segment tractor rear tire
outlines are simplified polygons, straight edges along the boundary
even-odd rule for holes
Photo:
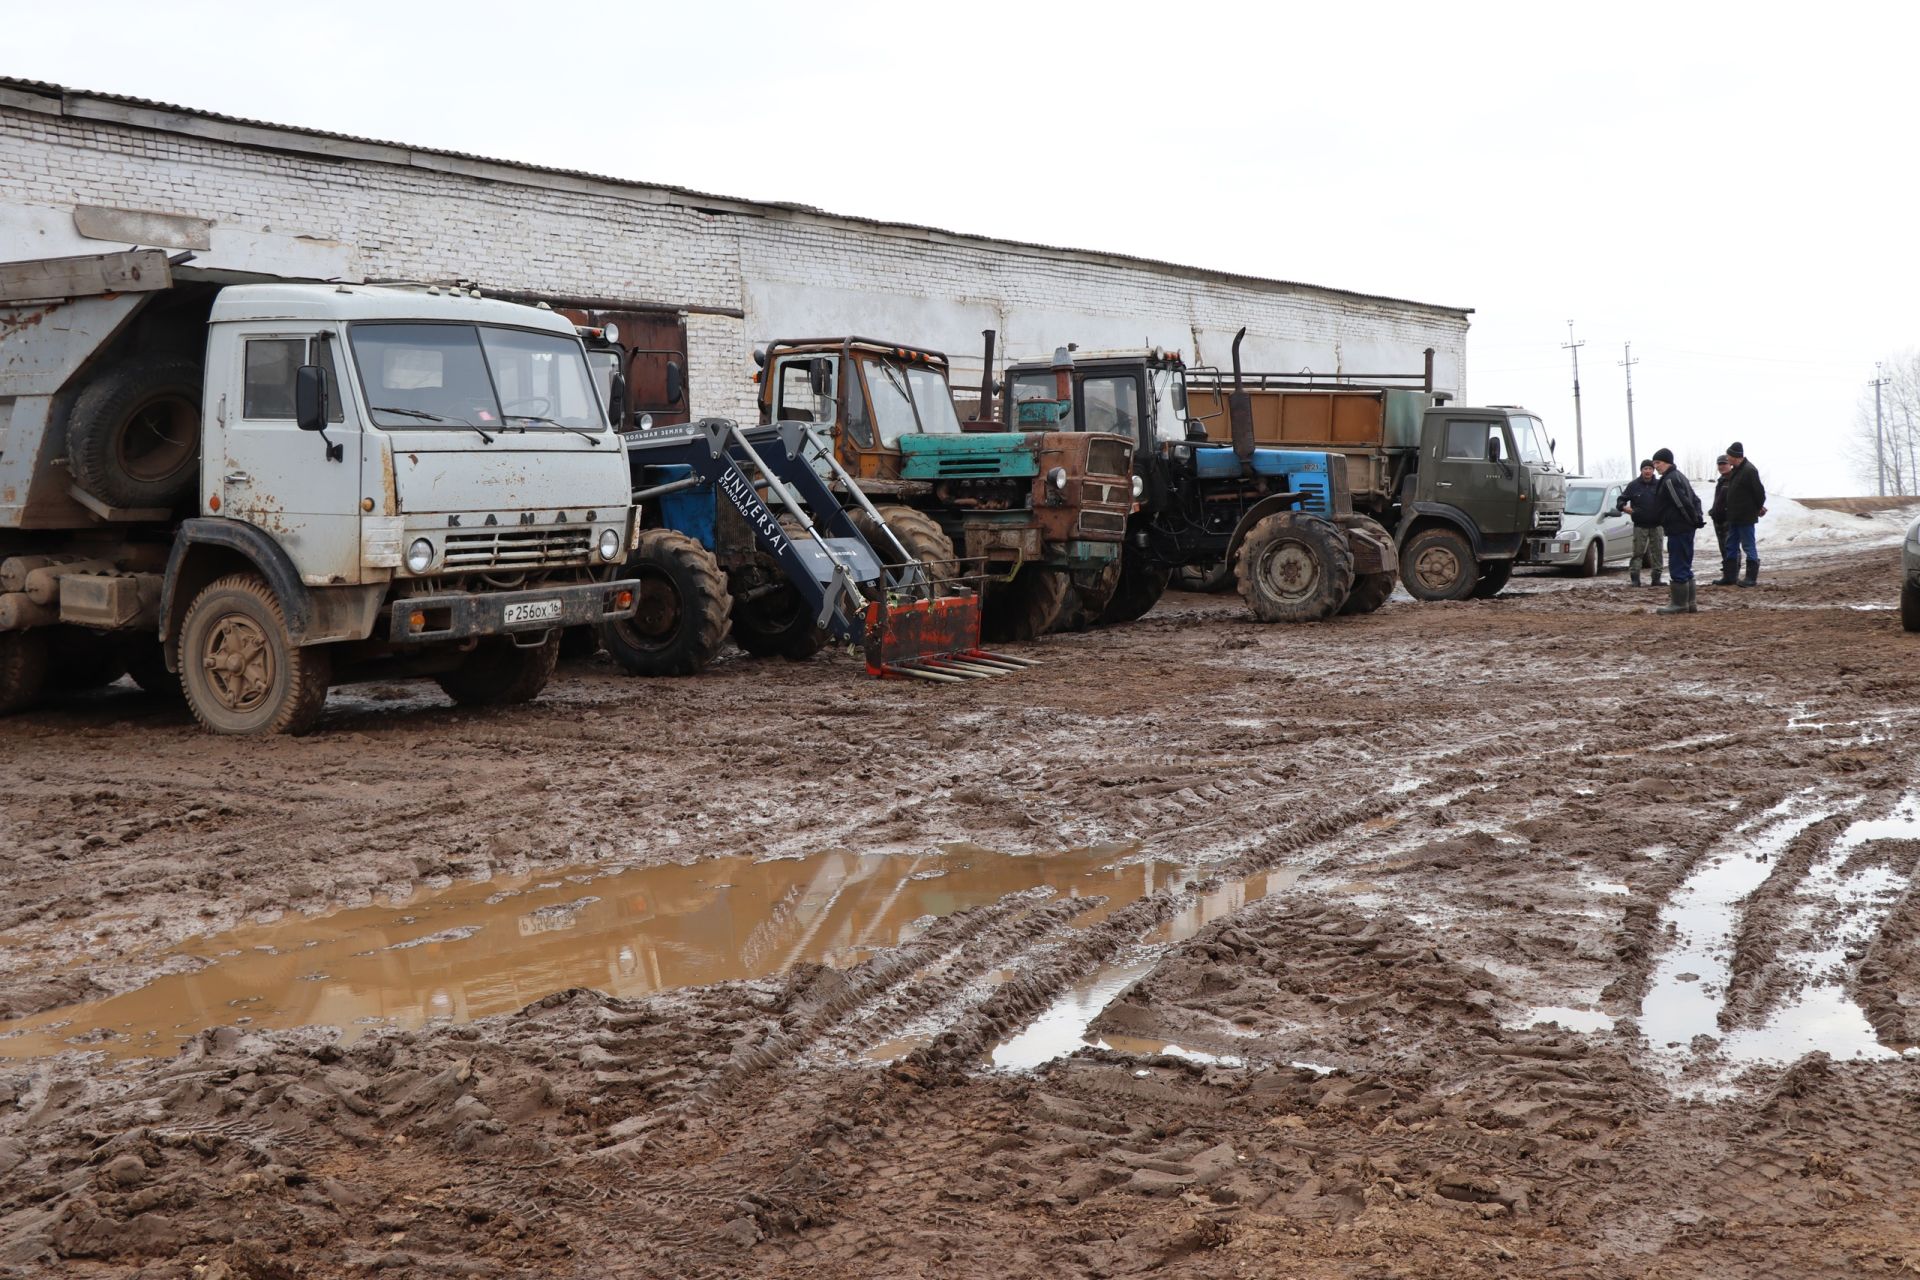
[[[293,643],[280,602],[266,581],[252,573],[237,573],[216,580],[201,591],[189,607],[181,627],[178,663],[189,707],[203,727],[220,734],[305,733],[314,728],[324,707],[331,671],[331,656],[324,646],[299,647]]]
[[[1392,538],[1378,521],[1364,515],[1352,514],[1335,517],[1335,523],[1347,530],[1360,530],[1387,551],[1389,567],[1383,572],[1361,573],[1356,570],[1353,588],[1339,611],[1343,615],[1354,616],[1374,612],[1389,599],[1398,581],[1397,562],[1392,556]]]
[[[1145,550],[1128,543],[1123,548],[1119,581],[1099,619],[1100,625],[1115,625],[1134,621],[1148,613],[1157,604],[1169,585],[1171,569],[1150,564]]]
[[[10,714],[27,708],[37,700],[45,687],[48,671],[48,648],[45,630],[0,632],[0,714]]]
[[[560,647],[558,634],[550,633],[542,644],[530,647],[517,646],[509,636],[485,637],[457,668],[436,677],[441,689],[461,707],[497,707],[529,703],[541,693],[556,668]]]
[[[876,508],[896,539],[901,543],[910,558],[924,565],[930,580],[931,595],[953,594],[955,588],[948,585],[959,573],[958,557],[951,539],[931,516],[910,507],[890,505]],[[897,570],[901,565],[891,543],[866,511],[862,509],[850,513],[851,521],[885,567]]]
[[[1509,560],[1484,562],[1472,592],[1473,598],[1488,599],[1498,595],[1507,585],[1513,573],[1513,562]]]
[[[1072,589],[1071,576],[1064,571],[1040,564],[1028,564],[1021,567],[1010,582],[995,581],[989,584],[982,610],[982,636],[989,642],[1028,641],[1056,629]]]
[[[67,426],[70,471],[79,487],[112,506],[124,508],[170,508],[193,494],[198,482],[203,366],[196,359],[177,357],[149,357],[130,360],[106,370],[87,385],[74,400]]]
[[[1410,595],[1421,601],[1450,601],[1463,600],[1474,594],[1482,572],[1467,538],[1454,528],[1434,527],[1419,531],[1407,540],[1400,551],[1400,576]]]
[[[1265,517],[1250,530],[1238,550],[1237,571],[1240,592],[1257,620],[1268,623],[1322,621],[1337,614],[1353,589],[1353,557],[1343,530],[1325,517],[1287,510]]]
[[[644,530],[626,566],[625,575],[640,580],[634,616],[600,625],[598,637],[615,662],[630,674],[650,677],[691,675],[707,667],[719,652],[727,636],[732,605],[725,577],[712,553],[692,537],[667,529]]]
[[[55,632],[49,653],[48,686],[59,691],[79,692],[104,688],[127,674],[127,666],[122,649],[115,639],[101,633],[78,627],[64,627]]]
[[[1099,623],[1104,610],[1117,590],[1122,571],[1122,557],[1115,557],[1104,566],[1091,589],[1071,580],[1069,592],[1054,629],[1061,632],[1082,632]]]

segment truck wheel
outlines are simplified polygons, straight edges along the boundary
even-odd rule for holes
[[[1452,528],[1438,527],[1420,531],[1407,540],[1400,553],[1400,577],[1409,592],[1416,600],[1429,601],[1463,600],[1473,594],[1480,577],[1480,568],[1464,535]]]
[[[48,686],[57,690],[78,692],[102,688],[120,679],[128,670],[121,648],[113,639],[101,633],[77,627],[65,627],[54,633],[56,637],[49,650]]]
[[[649,529],[640,534],[637,548],[626,565],[625,576],[639,579],[638,604],[632,617],[600,625],[599,637],[614,661],[631,674],[642,676],[681,676],[694,674],[709,665],[726,640],[732,603],[724,576],[711,552],[690,536],[667,529]]]
[[[1343,530],[1323,517],[1291,511],[1269,515],[1252,527],[1239,548],[1237,570],[1240,592],[1259,622],[1319,621],[1332,617],[1340,610],[1353,588],[1353,558]]]
[[[912,559],[923,564],[935,584],[949,583],[959,572],[958,558],[951,539],[929,515],[912,508],[901,506],[883,506],[876,509]],[[899,567],[891,544],[864,509],[851,513],[851,520],[883,565],[889,568]],[[935,585],[934,595],[951,593],[954,587]]]
[[[982,636],[988,642],[1030,641],[1057,628],[1072,587],[1071,576],[1065,572],[1045,565],[1029,564],[1020,568],[1010,582],[991,581],[987,589],[982,612]]]
[[[163,647],[157,639],[144,637],[130,641],[123,650],[123,657],[127,671],[138,686],[151,696],[170,701],[180,701],[184,693],[180,676],[166,669]]]
[[[559,642],[557,634],[550,634],[542,644],[530,647],[517,646],[508,636],[485,637],[457,668],[435,677],[441,688],[456,704],[465,707],[492,707],[514,705],[532,701],[545,687],[558,662]]]
[[[0,632],[0,714],[10,714],[29,707],[39,696],[47,683],[48,649],[44,630]]]
[[[1903,582],[1900,601],[1900,612],[1903,629],[1909,632],[1920,632],[1920,585],[1910,580]],[[0,709],[4,709],[4,693],[0,691]]]
[[[1116,591],[1122,571],[1122,557],[1115,557],[1103,567],[1091,588],[1069,578],[1069,591],[1055,625],[1055,630],[1063,632],[1081,632],[1097,624]]]
[[[1113,625],[1134,621],[1148,613],[1157,603],[1169,585],[1172,570],[1151,564],[1145,550],[1128,543],[1123,549],[1119,581],[1099,619],[1100,625]]]
[[[283,733],[297,735],[311,731],[324,708],[331,666],[330,655],[322,646],[300,647],[293,643],[279,602],[265,580],[249,572],[222,577],[203,589],[190,605],[181,628],[179,666],[188,705],[203,727],[221,734]]]
[[[1513,562],[1504,560],[1487,562],[1481,566],[1481,570],[1472,593],[1474,598],[1487,599],[1498,595],[1510,581],[1513,570]]]
[[[112,506],[131,508],[172,507],[197,489],[203,368],[196,359],[176,357],[133,359],[104,371],[76,396],[67,423],[69,465],[77,485]]]
[[[1392,538],[1379,522],[1365,515],[1352,514],[1335,517],[1335,523],[1347,531],[1350,545],[1357,529],[1362,539],[1370,541],[1380,548],[1389,565],[1385,571],[1370,573],[1355,572],[1353,588],[1339,610],[1342,615],[1359,615],[1374,612],[1389,599],[1398,580],[1392,557]]]

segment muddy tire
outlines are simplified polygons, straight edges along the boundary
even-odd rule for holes
[[[181,628],[178,663],[189,708],[203,727],[220,734],[305,734],[316,725],[324,706],[331,669],[330,655],[323,646],[298,647],[292,641],[281,605],[266,582],[255,574],[242,573],[220,578],[202,590],[189,607]]]
[[[1133,621],[1145,615],[1156,605],[1168,587],[1171,577],[1171,569],[1152,565],[1145,550],[1128,543],[1123,548],[1119,581],[1099,619],[1100,625],[1115,625]]]
[[[141,638],[129,642],[122,651],[127,672],[142,690],[154,697],[170,701],[179,701],[185,696],[180,675],[166,669],[163,647],[157,639]]]
[[[1390,559],[1387,571],[1372,573],[1355,572],[1353,588],[1339,610],[1342,615],[1354,616],[1367,614],[1377,610],[1389,599],[1398,580],[1398,574],[1392,566],[1395,562]],[[1383,526],[1369,516],[1354,514],[1335,517],[1335,522],[1345,530],[1361,530],[1391,555],[1392,539]]]
[[[1465,536],[1453,528],[1437,527],[1420,531],[1407,540],[1400,552],[1400,577],[1409,593],[1417,600],[1428,601],[1463,600],[1474,594],[1480,578],[1480,567]]]
[[[599,638],[615,662],[630,674],[647,677],[692,675],[708,666],[723,646],[729,627],[732,604],[725,577],[712,553],[696,540],[684,534],[662,528],[643,531],[622,575],[640,580],[636,610],[632,617],[600,625]]]
[[[881,516],[912,559],[922,563],[935,583],[948,582],[959,573],[958,556],[950,538],[932,517],[912,508],[890,505],[877,508]],[[899,563],[891,542],[880,531],[873,519],[863,509],[850,514],[850,519],[886,568],[899,568]],[[953,587],[935,586],[935,594],[951,593]]]
[[[1106,607],[1117,589],[1122,571],[1122,559],[1116,556],[1105,565],[1090,588],[1070,579],[1070,588],[1055,625],[1055,631],[1076,632],[1085,631],[1099,622]]]
[[[1353,559],[1344,530],[1326,518],[1299,512],[1279,512],[1258,521],[1239,547],[1236,569],[1240,592],[1257,620],[1264,622],[1303,622],[1324,620],[1337,614],[1353,589]]]
[[[1210,565],[1191,565],[1183,567],[1174,572],[1172,582],[1178,589],[1197,593],[1216,594],[1236,589],[1236,576],[1232,565],[1224,560]]]
[[[732,640],[745,652],[755,657],[780,657],[793,661],[804,661],[820,651],[830,638],[827,632],[815,626],[809,609],[793,589],[784,586],[773,592],[748,601],[735,595],[730,618]]]
[[[1071,576],[1066,572],[1043,565],[1029,564],[1022,567],[1010,582],[994,581],[989,584],[982,610],[982,635],[984,640],[995,643],[1032,640],[1057,628],[1072,588]]]
[[[1593,578],[1600,574],[1604,565],[1604,544],[1598,537],[1590,541],[1589,546],[1581,562],[1575,569],[1576,576],[1584,578]]]
[[[1513,562],[1508,560],[1485,562],[1472,592],[1473,598],[1488,599],[1498,595],[1509,584],[1513,571]]]
[[[192,495],[197,488],[203,367],[187,357],[134,359],[108,369],[92,381],[74,400],[67,424],[68,454],[72,474],[79,487],[110,505],[125,508],[172,507]]]
[[[1900,615],[1903,628],[1909,632],[1920,632],[1920,585],[1907,580],[1902,586],[1900,602]]]
[[[42,630],[0,632],[0,714],[10,714],[27,708],[37,700],[45,687],[47,677],[48,651],[46,632]]]
[[[63,691],[77,692],[104,688],[128,673],[123,649],[113,638],[84,628],[66,627],[54,632],[49,651],[47,682],[50,688]]]
[[[541,693],[556,668],[559,652],[559,637],[551,633],[540,646],[520,647],[507,637],[484,638],[458,668],[435,677],[443,691],[458,705],[465,707],[496,707],[529,703]]]

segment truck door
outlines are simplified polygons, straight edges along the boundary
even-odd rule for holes
[[[282,332],[249,333],[238,338],[238,358],[226,361],[232,383],[225,395],[222,469],[216,480],[222,500],[218,515],[254,524],[275,537],[309,585],[352,584],[360,582],[361,435],[356,414],[342,393],[340,342],[330,334]],[[294,417],[294,372],[306,363],[327,369],[329,425],[325,434],[300,431]],[[341,448],[337,461],[328,458],[328,442]]]
[[[1447,417],[1443,419],[1435,439],[1429,443],[1432,483],[1431,500],[1452,505],[1468,515],[1485,536],[1509,535],[1523,526],[1517,524],[1517,467],[1503,421],[1492,417]]]

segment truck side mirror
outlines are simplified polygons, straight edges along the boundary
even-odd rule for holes
[[[1500,462],[1502,455],[1502,441],[1497,437],[1490,437],[1488,441],[1487,456],[1489,461]]]
[[[665,386],[667,405],[672,406],[681,404],[686,392],[684,370],[678,362],[668,361],[665,370]]]
[[[626,420],[626,409],[628,398],[628,388],[624,375],[616,369],[613,373],[610,381],[608,415],[610,424],[617,430]]]
[[[833,360],[822,356],[809,362],[810,387],[814,395],[823,397],[831,395],[832,391]]]
[[[325,372],[321,366],[309,365],[297,368],[295,379],[295,404],[297,425],[301,430],[321,432],[325,430],[329,409]]]

